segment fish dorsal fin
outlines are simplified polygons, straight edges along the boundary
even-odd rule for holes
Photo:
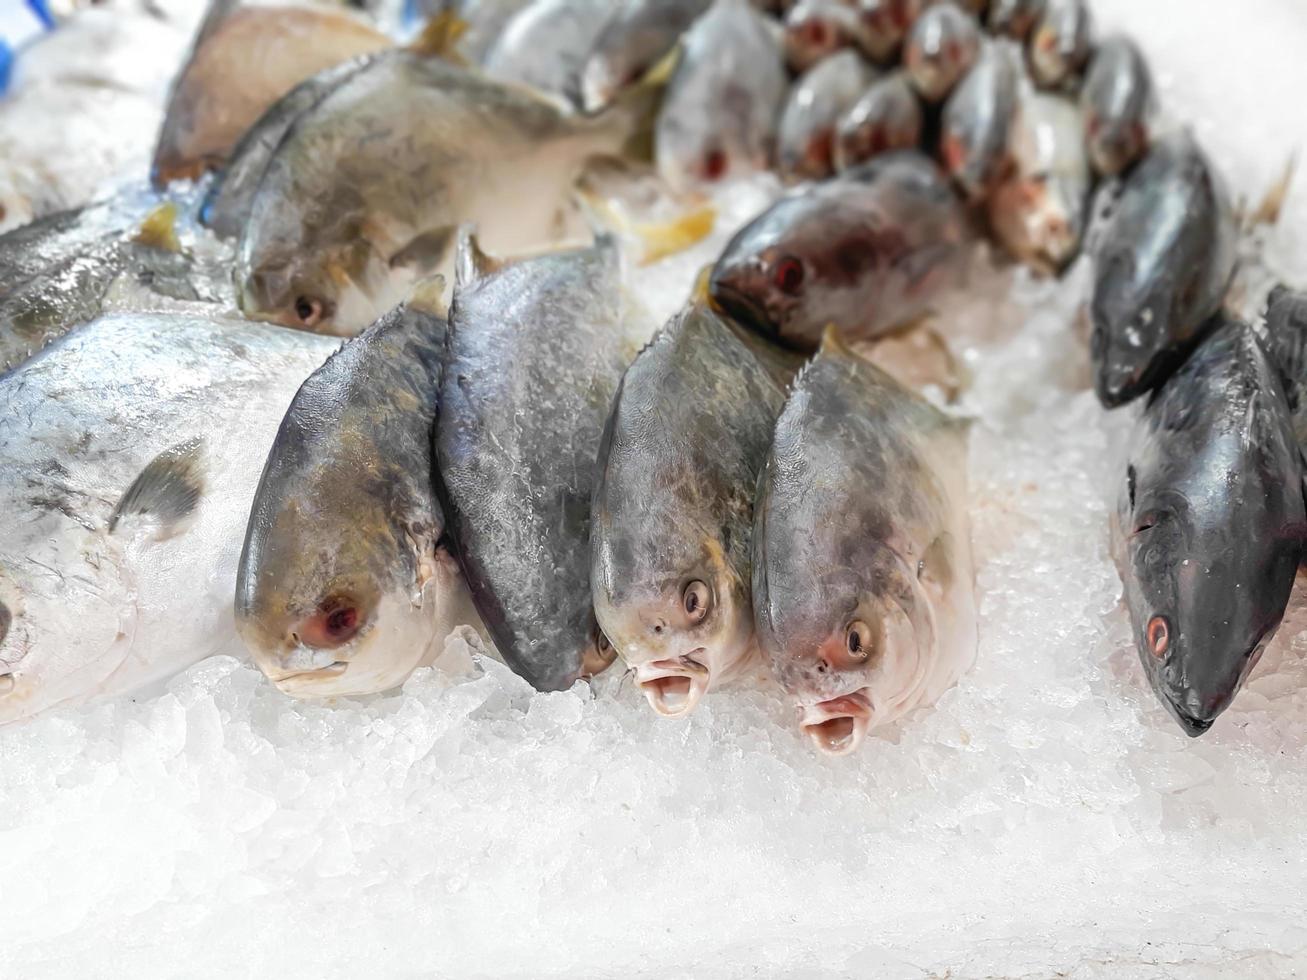
[[[171,201],[166,201],[156,207],[145,217],[133,239],[135,243],[151,248],[176,253],[181,252],[181,245],[176,232],[177,205]]]
[[[503,266],[503,262],[482,250],[476,236],[475,225],[465,224],[458,229],[455,259],[455,286],[466,286],[496,271]]]
[[[108,523],[108,530],[111,535],[123,520],[143,515],[159,525],[159,538],[170,537],[178,531],[183,521],[194,512],[204,492],[205,484],[202,461],[203,442],[198,436],[161,452],[141,471],[114,508]]]
[[[438,57],[457,65],[468,67],[468,61],[457,48],[458,43],[467,32],[469,25],[452,10],[444,10],[430,18],[419,33],[409,45],[409,50],[420,56]]]
[[[821,353],[864,360],[854,353],[848,346],[838,328],[834,323],[830,323],[824,328],[819,349]]]
[[[437,274],[422,279],[413,285],[406,300],[405,304],[408,309],[443,318],[447,316],[447,305],[443,299],[447,283],[444,276]]]

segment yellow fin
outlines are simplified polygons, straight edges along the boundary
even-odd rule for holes
[[[1271,225],[1278,223],[1285,201],[1288,195],[1297,166],[1297,150],[1290,155],[1281,177],[1270,187],[1261,202],[1248,218],[1247,224],[1249,228],[1260,224]]]
[[[846,343],[837,326],[833,323],[829,323],[823,330],[819,351],[860,359]]]
[[[724,311],[713,301],[710,290],[711,276],[715,264],[710,263],[703,266],[697,274],[690,295],[690,303],[706,306],[720,315],[724,315]]]
[[[452,11],[446,9],[430,18],[420,33],[409,45],[409,50],[420,55],[439,57],[458,65],[466,67],[468,63],[466,59],[457,49],[458,42],[467,32],[469,24]]]
[[[405,303],[407,308],[444,318],[447,314],[447,306],[444,300],[446,281],[444,276],[436,274],[418,280],[412,287]]]
[[[142,222],[133,240],[138,244],[148,247],[176,253],[181,252],[181,245],[176,233],[175,224],[178,209],[174,202],[168,201],[159,205],[150,212]]]
[[[675,218],[666,221],[640,222],[633,221],[606,198],[590,190],[578,188],[577,194],[592,226],[615,232],[621,236],[638,241],[641,247],[640,265],[649,265],[685,250],[707,237],[715,227],[716,209],[708,204],[699,205]]]
[[[682,46],[679,41],[667,53],[648,69],[638,83],[643,86],[659,87],[665,85],[670,79],[680,60],[682,52]]]

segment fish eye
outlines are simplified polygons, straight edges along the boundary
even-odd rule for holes
[[[613,648],[611,642],[604,632],[601,630],[597,632],[596,641],[596,645],[598,650],[601,655],[607,655],[611,653]]]
[[[332,595],[323,600],[315,613],[299,625],[294,635],[296,640],[308,646],[321,649],[330,649],[341,646],[354,639],[363,626],[363,614],[357,602],[346,595]]]
[[[296,317],[304,326],[311,327],[317,324],[322,319],[323,311],[323,304],[315,298],[301,295],[294,301],[294,312]]]
[[[872,641],[870,628],[864,621],[853,621],[846,629],[846,648],[851,658],[858,662],[864,662],[869,658]]]
[[[829,45],[832,41],[827,24],[819,18],[813,18],[806,22],[802,28],[803,40],[809,45],[820,48]]]
[[[1149,650],[1155,658],[1162,659],[1165,655],[1169,646],[1169,624],[1166,618],[1160,614],[1151,618],[1147,624],[1146,635]]]
[[[796,295],[802,286],[805,274],[802,262],[796,257],[787,255],[782,257],[777,261],[773,271],[773,280],[777,288],[789,295]]]
[[[711,594],[707,585],[698,579],[687,584],[682,595],[683,609],[692,623],[702,622],[707,615],[711,599]]]
[[[728,157],[722,148],[718,147],[706,152],[703,162],[703,173],[705,178],[709,180],[719,180],[724,176],[728,168]]]

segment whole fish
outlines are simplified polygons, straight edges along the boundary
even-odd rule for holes
[[[1020,68],[1007,48],[996,42],[984,46],[976,63],[951,94],[945,106],[941,125],[940,152],[945,169],[972,203],[982,201],[1003,178],[1009,165],[1009,139],[1018,105]]]
[[[1091,55],[1093,42],[1091,14],[1086,0],[1047,0],[1043,12],[1028,38],[1027,59],[1031,76],[1040,87],[1053,88],[1069,84],[1083,70]]]
[[[903,71],[895,71],[873,83],[843,116],[837,125],[833,160],[836,171],[841,172],[889,151],[911,149],[920,145],[924,123],[922,105]]]
[[[930,102],[941,102],[970,68],[978,56],[981,42],[981,32],[975,17],[952,3],[942,3],[930,7],[916,19],[906,40],[904,55],[904,65],[913,84],[922,97]]]
[[[1287,604],[1303,548],[1304,514],[1301,463],[1282,386],[1259,340],[1238,321],[1224,321],[1203,341],[1185,364],[1153,394],[1133,430],[1113,523],[1114,550],[1141,662],[1154,691],[1188,736],[1200,736],[1230,703],[1278,627]]]
[[[240,241],[236,272],[242,310],[252,316],[321,332],[353,333],[392,305],[412,273],[447,268],[450,245],[460,221],[476,220],[495,247],[529,248],[554,237],[567,196],[585,160],[595,154],[620,151],[630,125],[624,111],[591,118],[569,116],[548,99],[410,51],[385,52],[346,79],[294,124],[269,161]],[[532,180],[521,181],[522,168],[528,166]]]
[[[227,270],[219,257],[199,257],[182,249],[174,231],[177,203],[163,201],[151,191],[133,188],[103,202],[47,216],[0,236],[0,374],[20,364],[50,342],[100,314],[115,282],[129,282],[159,296],[180,300],[230,301]]]
[[[296,386],[335,346],[329,339],[239,321],[156,314],[134,314],[97,319],[49,347],[0,382],[0,512],[7,516],[0,531],[0,619],[8,625],[0,642],[0,722],[15,721],[51,707],[133,692],[210,655],[241,653],[230,607],[241,537],[262,458]]]
[[[765,18],[744,0],[715,0],[710,10],[696,21],[684,37],[682,57],[669,82],[655,128],[655,158],[660,175],[680,190],[768,168],[774,148],[778,119],[789,83],[779,45]]]
[[[924,314],[943,292],[957,284],[965,272],[972,237],[959,201],[935,164],[915,150],[883,155],[836,178],[784,196],[734,236],[713,268],[710,285],[713,299],[742,324],[788,347],[814,350],[827,326],[834,324],[850,339],[869,339],[905,325]]]
[[[826,58],[800,77],[792,88],[779,123],[778,169],[786,178],[819,180],[834,172],[833,158],[836,130],[841,119],[876,79],[876,73],[855,51],[845,50]]]
[[[1084,146],[1082,121],[1076,104],[1060,96],[1038,93],[1026,93],[1014,118],[1009,143],[1012,165],[1010,176],[989,193],[988,213],[995,236],[1012,256],[1047,276],[1059,273],[1078,255],[1088,220],[1088,205],[1092,178]]]
[[[991,33],[1012,38],[1016,40],[1025,40],[1043,13],[1046,0],[991,0],[988,13],[987,25]]]
[[[445,520],[432,486],[432,441],[446,329],[438,279],[342,348],[306,380],[292,402],[273,443],[253,502],[236,584],[235,614],[238,628],[255,661],[281,691],[299,698],[373,693],[397,686],[419,665],[440,652],[439,642],[457,625],[475,621],[462,577],[444,542]]]
[[[616,656],[597,630],[592,608],[589,560],[590,508],[598,449],[605,419],[623,371],[632,356],[632,308],[622,286],[620,257],[614,240],[602,236],[592,247],[524,259],[498,268],[481,254],[474,239],[461,242],[436,436],[437,484],[458,555],[477,608],[496,647],[510,666],[539,690],[564,690],[583,675],[601,670]]]
[[[227,163],[212,181],[199,210],[199,220],[219,237],[232,238],[239,236],[249,219],[258,188],[269,162],[286,134],[299,117],[315,106],[340,84],[370,63],[372,56],[363,56],[326,69],[301,82],[269,107],[245,132],[231,152]]]
[[[680,717],[693,709],[706,691],[745,667],[756,653],[751,592],[750,543],[756,482],[784,396],[782,386],[720,316],[702,302],[693,302],[660,330],[627,370],[616,396],[599,453],[591,532],[593,599],[598,622],[658,714]]]
[[[800,0],[790,8],[785,17],[783,41],[787,65],[794,73],[803,73],[842,50],[863,50],[868,42],[864,40],[865,26],[856,7],[844,0]]]
[[[237,9],[201,31],[192,52],[174,82],[150,172],[156,188],[176,179],[196,177],[221,165],[244,132],[281,96],[314,73],[356,56],[392,46],[390,38],[342,12],[322,9],[268,6]]]
[[[1295,291],[1282,285],[1274,288],[1268,298],[1265,320],[1266,347],[1273,361],[1280,370],[1288,404],[1292,413],[1296,441],[1303,450],[1307,452],[1307,293]]]
[[[636,84],[671,56],[682,36],[710,4],[711,0],[627,0],[605,23],[586,58],[580,84],[581,105],[586,112],[597,112],[611,103],[620,92]]]
[[[487,53],[483,63],[484,70],[494,78],[527,86],[559,97],[571,104],[579,104],[581,100],[581,75],[591,52],[614,9],[611,0],[535,0],[512,17]]]
[[[1224,184],[1190,133],[1182,132],[1155,144],[1142,162],[1127,175],[1116,211],[1094,253],[1094,285],[1089,308],[1092,322],[1091,349],[1095,367],[1095,385],[1100,401],[1109,408],[1124,404],[1163,381],[1193,347],[1223,300],[1235,267],[1236,224]]]
[[[966,425],[947,416],[867,362],[843,348],[832,330],[814,359],[797,378],[779,419],[758,487],[753,544],[753,590],[757,635],[775,676],[801,709],[801,726],[822,752],[841,755],[856,750],[868,730],[935,701],[974,661],[977,645],[977,616],[966,485]]]
[[[1142,157],[1148,147],[1154,96],[1151,74],[1145,59],[1136,45],[1127,37],[1117,36],[1106,40],[1099,45],[1091,63],[1081,95],[1088,152],[1091,163],[1104,176],[1114,176],[1124,171]]]

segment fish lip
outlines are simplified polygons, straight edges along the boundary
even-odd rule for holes
[[[693,711],[711,684],[711,671],[698,658],[706,652],[705,648],[699,647],[680,657],[657,660],[637,667],[636,682],[646,697],[654,711],[663,717],[674,718],[684,717]],[[669,685],[658,683],[669,679],[683,679],[687,685],[682,702],[674,707],[668,703]]]
[[[1192,738],[1197,738],[1209,730],[1215,721],[1215,717],[1205,719],[1196,717],[1185,710],[1170,697],[1166,695],[1163,699],[1168,711],[1179,725],[1186,735]]]
[[[778,341],[780,337],[780,331],[759,302],[738,288],[714,276],[710,280],[710,297],[714,306],[741,325],[754,332]]]
[[[800,727],[812,740],[820,752],[829,756],[849,755],[860,747],[871,725],[873,709],[865,687],[852,693],[803,706]]]
[[[333,663],[325,667],[304,671],[297,671],[274,676],[269,674],[269,679],[272,683],[280,688],[285,682],[308,678],[334,678],[343,675],[349,667],[349,661],[334,661]]]

